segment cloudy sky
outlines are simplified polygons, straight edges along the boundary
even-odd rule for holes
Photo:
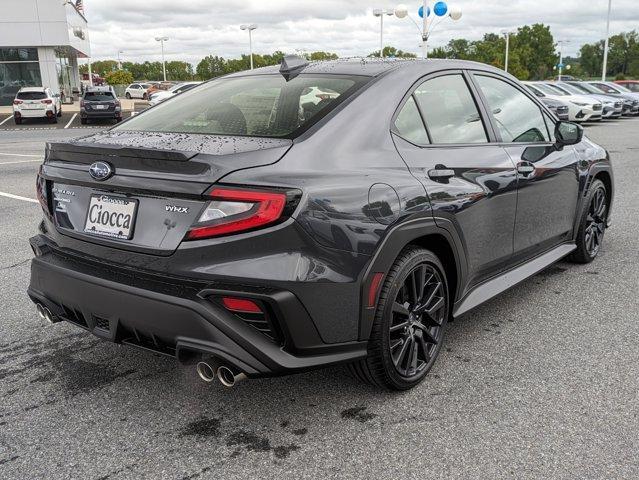
[[[248,51],[247,33],[238,29],[241,23],[256,23],[259,27],[254,33],[254,52],[269,53],[277,50],[293,54],[297,49],[311,51],[320,50],[335,52],[342,56],[366,55],[379,47],[379,19],[372,15],[372,8],[393,8],[397,4],[381,0],[315,0],[156,0],[146,1],[124,0],[84,0],[86,14],[89,21],[93,55],[96,59],[115,58],[119,50],[123,51],[122,60],[141,61],[160,60],[160,47],[153,37],[164,34],[170,38],[166,46],[167,60],[184,60],[195,63],[208,54],[234,58]],[[429,46],[445,45],[451,38],[477,39],[487,32],[495,32],[537,22],[549,25],[555,38],[569,40],[564,49],[564,54],[575,54],[583,43],[594,41],[604,37],[607,0],[481,0],[451,0],[448,4],[462,7],[463,15],[460,21],[454,23],[448,18],[434,29]],[[407,51],[419,53],[419,33],[410,20],[387,16],[384,29],[385,43]],[[639,3],[635,0],[613,0],[611,34],[639,27]],[[415,19],[420,1],[404,1]]]

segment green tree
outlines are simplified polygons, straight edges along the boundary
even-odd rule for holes
[[[384,57],[389,58],[416,58],[417,55],[409,52],[405,52],[394,47],[389,46],[385,46],[383,50]],[[379,50],[372,52],[367,56],[370,58],[379,57]]]
[[[108,72],[104,77],[106,81],[109,85],[127,85],[133,82],[134,80],[133,76],[130,72],[122,70],[115,70],[117,71]]]
[[[316,61],[335,60],[339,58],[337,54],[329,52],[321,51],[317,51],[315,52],[311,52],[308,56],[309,60],[314,61]]]
[[[555,42],[549,27],[542,24],[532,24],[534,25],[520,27],[511,40],[514,40],[514,49],[519,55],[522,65],[529,73],[529,78],[536,79],[545,79],[551,75],[554,67],[558,61],[558,54],[555,53]]]
[[[208,55],[199,62],[196,68],[196,74],[200,80],[206,80],[223,75],[227,72],[226,68],[227,68],[225,59],[223,57]]]
[[[603,52],[604,42],[600,41],[592,44],[584,44],[580,50],[580,64],[585,76],[593,77],[601,74],[601,72],[603,61]]]

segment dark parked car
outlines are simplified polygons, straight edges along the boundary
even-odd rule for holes
[[[484,64],[452,60],[404,61],[351,60],[313,63],[287,56],[281,66],[237,73],[202,84],[115,127],[74,141],[49,144],[36,184],[44,215],[39,234],[30,240],[34,252],[28,293],[42,316],[52,321],[66,320],[108,341],[135,346],[195,364],[201,377],[210,382],[216,375],[227,386],[240,378],[277,375],[346,362],[361,379],[389,389],[407,389],[422,381],[441,350],[446,323],[563,258],[590,263],[600,251],[613,197],[613,174],[607,151],[586,138],[580,125],[558,121],[538,99],[509,74]],[[318,103],[301,101],[305,91],[331,91]]]
[[[119,123],[122,119],[122,113],[121,104],[116,96],[112,87],[108,86],[102,86],[98,87],[87,87],[80,102],[80,115],[82,124],[87,124],[89,120],[102,119],[112,119]]]

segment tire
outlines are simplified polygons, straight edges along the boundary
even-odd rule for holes
[[[349,369],[354,376],[367,383],[391,390],[406,390],[414,387],[422,381],[434,363],[441,348],[443,336],[449,313],[449,293],[443,266],[437,257],[429,250],[409,246],[404,249],[394,263],[383,283],[369,340],[367,358],[349,365]],[[422,287],[420,293],[419,278],[421,278]],[[411,288],[415,280],[416,289]],[[413,292],[417,292],[417,303]]]
[[[148,96],[147,93],[144,93],[142,97],[143,100],[147,100]]]
[[[54,111],[54,115],[48,118],[49,122],[50,123],[54,124],[58,122],[57,117],[57,112]]]
[[[57,117],[60,117],[58,118],[62,117],[62,110],[60,107],[60,109],[57,113]]]
[[[81,118],[81,124],[83,125],[87,125],[88,121],[86,118]]]
[[[24,121],[20,118],[15,118],[14,116],[14,121],[16,125],[21,125],[23,122]]]
[[[130,93],[128,91],[125,95],[126,98],[130,100],[132,98]]]
[[[593,261],[600,252],[606,227],[606,223],[608,210],[608,202],[607,191],[604,183],[599,180],[594,180],[591,185],[584,203],[585,207],[580,220],[576,241],[577,249],[570,255],[569,260],[576,263],[589,263]]]

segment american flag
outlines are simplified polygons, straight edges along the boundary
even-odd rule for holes
[[[84,13],[83,0],[76,0],[76,4],[75,5],[77,10],[83,13]]]

